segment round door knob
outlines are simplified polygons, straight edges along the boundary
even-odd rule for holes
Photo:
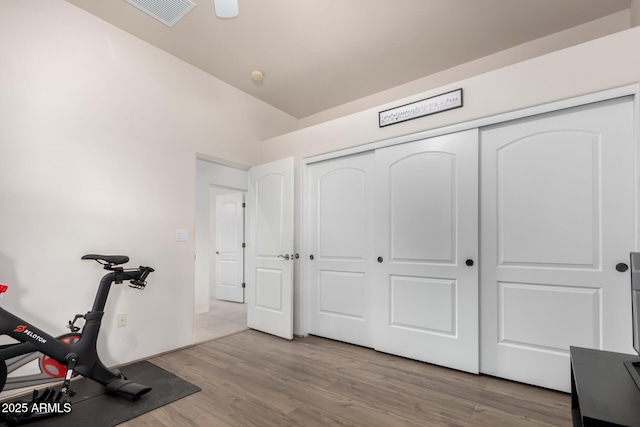
[[[623,273],[627,271],[629,267],[628,266],[626,263],[618,263],[615,268],[616,268],[617,271]]]
[[[474,261],[471,259],[467,259],[465,262],[466,266],[471,267],[474,265]]]
[[[383,262],[383,258],[379,256],[377,259],[378,264],[379,263],[382,263]]]

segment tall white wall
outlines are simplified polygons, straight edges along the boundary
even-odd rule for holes
[[[321,154],[432,129],[436,129],[485,117],[586,94],[640,82],[640,57],[637,53],[640,45],[640,26],[571,47],[527,60],[406,97],[399,95],[396,101],[384,104],[263,141],[260,145],[261,151],[260,162],[266,162],[289,156],[295,156],[298,173],[296,177],[296,249],[306,260],[302,244],[302,206],[303,194],[300,183],[303,170],[301,159]],[[464,107],[454,110],[382,128],[378,128],[378,112],[384,110],[449,91],[462,87],[464,91]],[[299,309],[303,302],[300,298],[306,286],[297,269],[295,327],[296,333],[305,332],[299,328],[304,322]],[[400,88],[398,93],[402,94],[405,88]]]
[[[245,164],[253,164],[258,140],[295,129],[298,121],[85,12],[62,0],[0,0],[0,280],[11,286],[1,305],[49,332],[64,333],[67,320],[90,309],[97,283],[103,272],[96,263],[79,260],[86,253],[129,254],[131,267],[142,264],[156,267],[144,292],[115,285],[106,310],[99,346],[107,364],[122,363],[193,343],[194,285],[194,221],[196,185],[196,152]],[[189,242],[175,242],[175,229],[188,229]],[[116,328],[115,313],[128,313],[128,326]]]

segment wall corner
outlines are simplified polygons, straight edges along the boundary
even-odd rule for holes
[[[640,0],[633,0],[631,1],[630,12],[630,23],[631,27],[633,27],[640,26]]]

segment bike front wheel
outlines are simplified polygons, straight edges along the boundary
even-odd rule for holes
[[[7,371],[7,367],[6,363],[4,360],[0,361],[0,391],[2,391],[3,390],[6,383],[8,373]]]
[[[67,368],[66,366],[60,363],[51,357],[47,355],[42,355],[40,359],[40,367],[42,372],[48,375],[53,378],[62,378],[65,376]],[[67,333],[56,338],[60,341],[66,344],[73,344],[79,341],[81,334],[77,333]],[[78,374],[74,371],[73,376],[75,376]]]

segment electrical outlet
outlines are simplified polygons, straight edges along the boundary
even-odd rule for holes
[[[119,327],[123,327],[127,325],[127,314],[125,313],[121,313],[117,315],[117,326]]]

